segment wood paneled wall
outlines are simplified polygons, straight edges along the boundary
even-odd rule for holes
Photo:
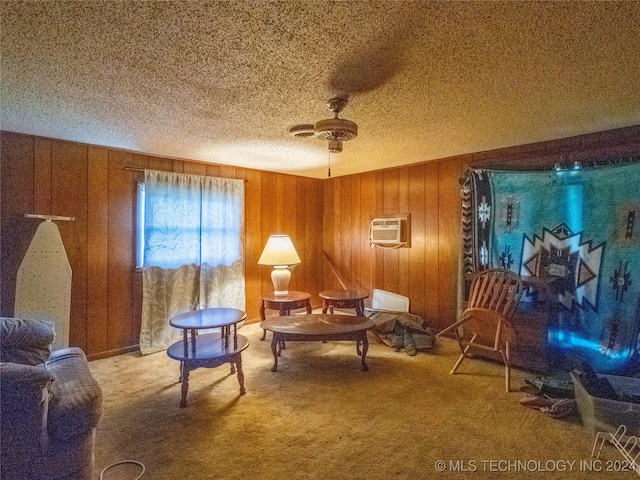
[[[92,359],[136,348],[139,339],[142,286],[141,273],[135,269],[135,207],[136,183],[143,178],[143,172],[128,170],[124,167],[144,168],[231,178],[245,179],[245,259],[247,314],[249,321],[259,320],[260,294],[271,291],[270,269],[256,264],[268,236],[273,233],[288,233],[291,237],[303,262],[293,272],[290,289],[312,292],[314,305],[320,305],[318,293],[321,289],[322,246],[318,239],[322,237],[322,184],[320,180],[233,167],[154,157],[125,151],[1,131],[0,238],[1,265],[0,276],[0,303],[2,316],[12,316],[17,271],[40,220],[23,218],[25,213],[50,214],[74,217],[74,222],[57,222],[72,269],[70,344],[82,347]]]
[[[247,313],[249,321],[258,321],[260,294],[272,291],[269,268],[256,265],[269,233],[284,232],[290,234],[303,261],[293,272],[290,289],[311,292],[314,306],[320,305],[318,294],[321,290],[341,287],[322,255],[324,250],[348,284],[368,289],[379,288],[409,296],[412,312],[427,319],[433,326],[444,327],[455,318],[460,238],[460,187],[458,181],[466,166],[502,165],[511,168],[542,168],[558,163],[568,165],[574,161],[591,162],[640,155],[640,126],[553,141],[502,149],[379,171],[322,180],[149,156],[118,150],[1,131],[0,182],[0,303],[2,315],[12,315],[17,270],[39,221],[23,218],[24,212],[73,216],[75,221],[58,223],[73,271],[70,343],[83,348],[93,358],[137,348],[140,324],[141,298],[141,274],[134,269],[135,186],[142,174],[123,167],[143,168],[245,179]],[[372,217],[410,214],[411,224],[411,247],[392,250],[370,249],[367,228]]]
[[[325,180],[324,223],[324,250],[336,266],[346,283],[370,292],[375,288],[396,292],[410,297],[410,311],[424,317],[432,324],[448,324],[455,318],[460,228],[460,196],[458,180],[463,172],[463,161],[459,158],[433,162]],[[374,217],[410,216],[410,247],[395,249],[371,248],[368,235],[369,224]],[[330,269],[324,268],[324,288],[340,288]]]
[[[434,327],[443,328],[455,320],[457,308],[458,270],[460,247],[460,223],[461,207],[459,178],[467,166],[483,167],[496,166],[513,169],[532,169],[549,168],[557,163],[566,167],[580,160],[585,166],[640,156],[640,126],[626,128],[547,142],[520,146],[450,158],[398,168],[324,180],[324,229],[323,248],[339,271],[351,286],[362,288],[370,292],[375,288],[392,291],[410,297],[410,311],[423,317]],[[393,216],[397,214],[410,214],[411,228],[411,247],[394,250],[371,248],[368,241],[368,227],[372,218],[380,216]],[[325,267],[323,282],[324,288],[340,288],[330,269]]]

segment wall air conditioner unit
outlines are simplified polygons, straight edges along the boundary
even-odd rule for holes
[[[397,248],[406,245],[408,241],[407,236],[407,217],[397,217],[395,218],[375,218],[371,221],[370,228],[370,243],[372,247],[377,246],[392,248]]]

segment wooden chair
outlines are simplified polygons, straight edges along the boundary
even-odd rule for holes
[[[500,353],[505,366],[505,377],[506,391],[510,392],[510,361],[509,354],[510,340],[516,335],[510,323],[523,291],[523,284],[519,276],[509,270],[497,269],[489,269],[475,275],[471,284],[468,303],[459,320],[437,334],[439,336],[450,330],[454,331],[462,353],[450,373],[454,374],[472,348]],[[466,324],[469,328],[472,339],[468,340],[459,333],[459,327]]]

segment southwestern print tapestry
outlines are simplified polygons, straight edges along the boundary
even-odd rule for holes
[[[606,166],[529,172],[468,169],[462,178],[463,218],[463,270],[466,275],[489,268],[505,268],[520,274],[529,288],[522,301],[531,301],[534,309],[536,296],[544,291],[546,302],[549,317],[547,336],[550,347],[560,352],[578,355],[599,372],[623,373],[637,364],[640,338],[640,161]]]

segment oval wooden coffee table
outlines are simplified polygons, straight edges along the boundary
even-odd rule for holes
[[[167,351],[168,356],[180,362],[180,377],[182,398],[179,407],[185,407],[188,390],[189,372],[199,367],[213,368],[229,362],[231,366],[231,375],[237,371],[237,377],[240,387],[240,395],[245,395],[244,377],[241,354],[249,345],[249,341],[246,337],[237,334],[237,324],[246,318],[246,314],[242,310],[231,308],[210,308],[183,313],[170,320],[170,325],[183,330],[183,340],[172,344]],[[197,334],[199,329],[220,328],[220,333]],[[233,325],[233,334],[230,332]]]
[[[295,341],[355,341],[357,345],[362,344],[362,351],[356,350],[361,357],[362,369],[367,372],[368,368],[365,360],[368,347],[367,331],[376,325],[373,321],[361,316],[322,314],[304,314],[299,315],[271,317],[261,322],[261,328],[271,331],[273,335],[271,347],[274,358],[274,364],[271,370],[276,372],[278,363],[278,357],[281,353],[280,345],[284,342]]]

